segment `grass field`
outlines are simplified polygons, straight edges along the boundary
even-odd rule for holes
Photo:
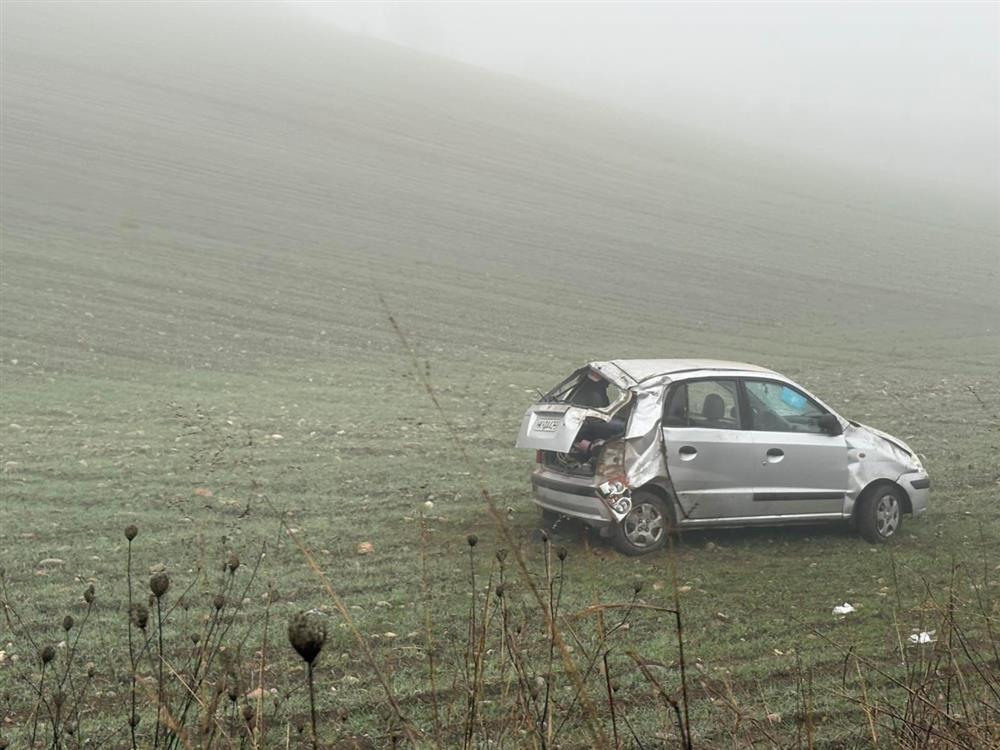
[[[197,629],[230,550],[241,555],[240,586],[261,549],[267,551],[235,629],[259,637],[261,596],[273,585],[272,684],[288,693],[291,717],[305,714],[299,665],[284,640],[285,623],[296,610],[333,607],[287,530],[308,547],[369,641],[407,712],[424,730],[430,726],[425,651],[428,615],[443,665],[461,665],[470,594],[468,533],[478,534],[477,571],[482,584],[501,540],[479,492],[488,487],[535,573],[543,567],[527,476],[533,456],[512,449],[517,424],[534,395],[589,358],[705,356],[760,362],[796,378],[844,414],[903,437],[924,457],[934,485],[930,511],[890,546],[874,549],[844,528],[687,533],[674,544],[692,682],[692,723],[698,747],[731,746],[731,715],[711,693],[728,683],[750,714],[781,714],[773,729],[791,747],[803,737],[802,679],[809,677],[815,747],[870,745],[870,732],[842,674],[846,648],[888,665],[897,663],[896,633],[929,626],[929,599],[983,600],[995,619],[1000,613],[1000,254],[995,197],[940,196],[723,147],[514,80],[306,25],[276,9],[117,9],[4,5],[2,91],[2,384],[0,545],[9,599],[38,643],[63,641],[62,615],[81,616],[87,582],[99,592],[80,649],[97,667],[96,687],[80,721],[111,747],[127,746],[125,526],[135,522],[138,581],[162,564],[193,605],[173,612],[173,633]],[[382,690],[336,614],[317,675],[323,741],[386,745],[391,725]],[[629,559],[571,529],[556,539],[568,549],[562,611],[631,599],[636,580],[646,603],[673,606],[669,556]],[[625,710],[646,747],[677,745],[668,717],[624,652],[629,647],[663,664],[661,677],[671,692],[678,686],[673,619],[637,611],[610,658]],[[37,673],[32,647],[8,619],[0,624],[3,736],[25,747],[33,701],[19,674]],[[443,405],[436,411],[416,379],[411,358],[389,322],[387,308],[399,322]],[[563,747],[590,743],[583,719],[564,729]],[[844,600],[859,610],[845,619],[830,614]],[[523,579],[512,596],[528,599]]]

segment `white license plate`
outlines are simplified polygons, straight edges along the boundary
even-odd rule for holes
[[[540,418],[535,421],[534,428],[534,432],[557,432],[562,422],[561,418]]]

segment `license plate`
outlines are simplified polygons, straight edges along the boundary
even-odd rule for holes
[[[534,432],[557,432],[562,422],[561,418],[538,418],[534,425]]]

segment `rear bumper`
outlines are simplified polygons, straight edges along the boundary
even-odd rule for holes
[[[570,477],[539,467],[532,473],[531,478],[535,503],[545,509],[582,520],[595,527],[603,527],[613,523],[613,516],[599,496],[594,479]]]

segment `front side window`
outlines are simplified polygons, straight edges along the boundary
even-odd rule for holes
[[[752,429],[760,431],[772,431],[822,433],[818,420],[826,413],[815,401],[797,389],[783,383],[764,380],[748,380],[744,382],[752,415]]]
[[[673,386],[669,395],[665,409],[663,424],[668,427],[697,427],[719,429],[740,429],[741,425],[736,383],[734,380],[699,380],[679,383]]]

